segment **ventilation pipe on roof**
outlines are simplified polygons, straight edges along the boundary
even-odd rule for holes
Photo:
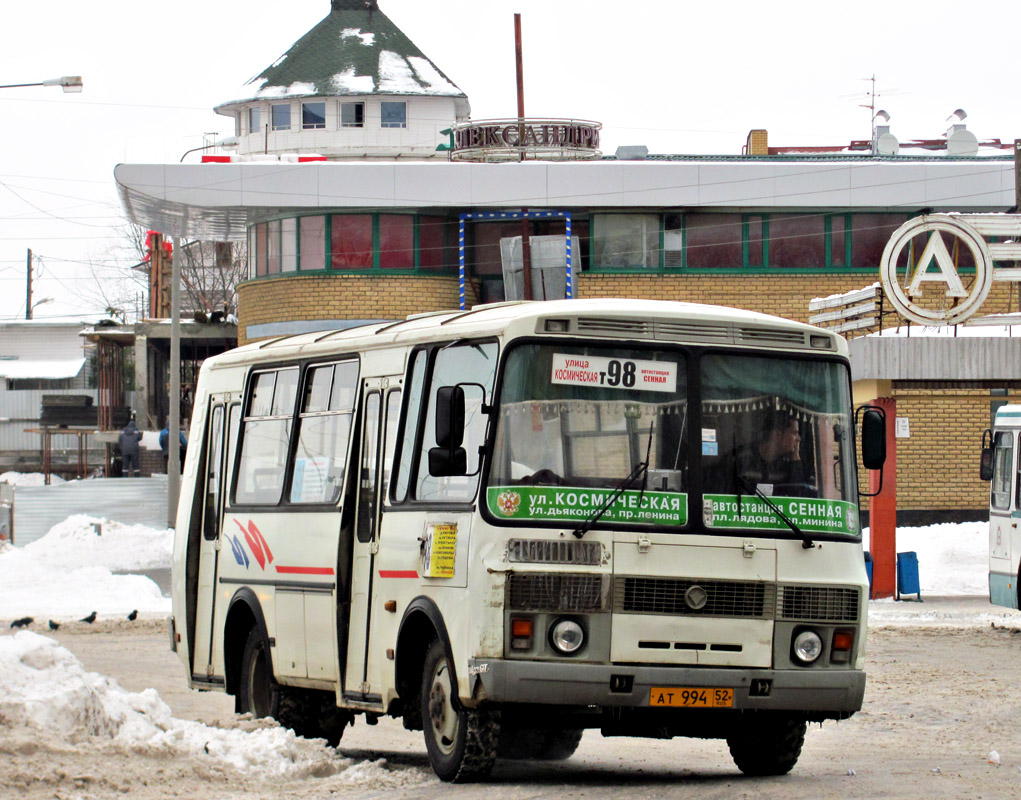
[[[957,109],[946,119],[950,124],[946,132],[947,144],[947,154],[958,156],[972,156],[978,154],[978,141],[976,136],[965,128],[964,120],[968,117],[964,109]]]
[[[897,139],[890,131],[890,114],[882,109],[875,113],[873,120],[872,153],[879,155],[896,155],[899,151],[899,143]]]
[[[617,160],[645,160],[648,155],[648,147],[644,145],[639,145],[635,146],[619,146],[614,153]]]

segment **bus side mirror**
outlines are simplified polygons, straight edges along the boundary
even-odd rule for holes
[[[463,475],[467,473],[467,453],[461,446],[463,440],[465,424],[465,396],[462,386],[445,386],[437,389],[435,420],[436,447],[430,449],[428,455],[430,476],[437,477]]]
[[[993,476],[993,457],[992,432],[990,429],[986,429],[983,434],[980,461],[980,479],[984,481],[991,481]]]
[[[861,441],[862,445],[862,463],[865,468],[871,470],[882,469],[886,459],[886,425],[885,412],[880,408],[873,406],[864,406],[861,425],[862,429]]]

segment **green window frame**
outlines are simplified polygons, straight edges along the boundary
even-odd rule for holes
[[[363,268],[331,268],[332,248],[333,218],[345,215],[341,213],[309,214],[292,217],[280,217],[258,223],[249,228],[248,239],[250,244],[249,275],[251,279],[274,277],[284,274],[375,274],[398,275],[407,274],[456,275],[457,263],[453,259],[442,269],[431,266],[422,267],[420,249],[422,224],[435,224],[438,217],[453,226],[457,222],[439,214],[349,213],[360,216],[371,216],[372,232],[372,266]],[[408,267],[383,267],[380,262],[381,218],[390,216],[410,217],[413,221],[413,265]],[[302,267],[301,220],[310,217],[322,217],[324,221],[323,265],[310,269]],[[274,235],[273,249],[281,263],[276,271],[270,272],[267,266],[260,270],[257,265],[267,263],[266,256],[270,248],[270,233]],[[295,268],[283,270],[282,256],[286,253],[289,257],[293,253]],[[455,251],[454,242],[447,244],[452,258]],[[285,247],[284,235],[294,241]]]

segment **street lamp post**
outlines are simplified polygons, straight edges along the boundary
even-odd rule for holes
[[[34,86],[60,86],[65,93],[78,93],[82,91],[83,83],[81,76],[62,76],[62,77],[36,82],[14,84],[0,85],[0,89],[31,87]]]

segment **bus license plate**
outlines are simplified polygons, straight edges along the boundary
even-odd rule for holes
[[[728,688],[695,688],[673,687],[653,687],[650,691],[650,706],[656,707],[729,708],[733,706],[734,689]]]

